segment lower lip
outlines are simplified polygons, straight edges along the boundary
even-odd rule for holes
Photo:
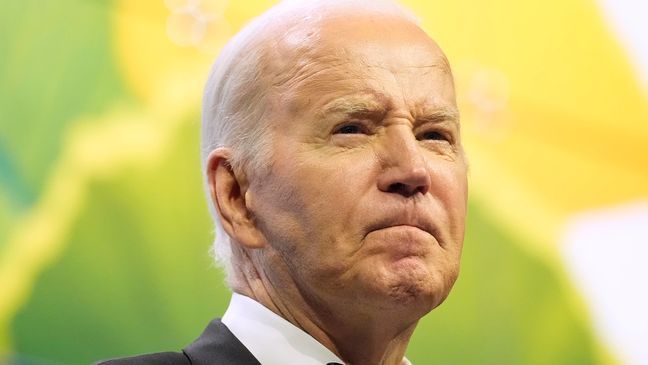
[[[427,232],[413,226],[401,225],[399,226],[393,226],[373,231],[381,241],[384,241],[384,245],[380,245],[396,260],[410,257],[421,257],[426,255],[430,246],[433,241],[433,237]]]

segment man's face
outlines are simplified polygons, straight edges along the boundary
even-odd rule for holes
[[[326,21],[317,44],[289,51],[298,58],[286,69],[290,76],[280,75],[272,118],[273,149],[269,171],[261,178],[253,179],[246,196],[259,228],[269,243],[263,268],[277,287],[292,285],[313,305],[327,307],[335,305],[385,309],[416,305],[425,313],[438,304],[446,297],[458,273],[463,237],[467,195],[466,164],[460,142],[459,125],[452,78],[446,60],[438,47],[417,28],[401,20],[388,18],[371,19],[359,18]]]

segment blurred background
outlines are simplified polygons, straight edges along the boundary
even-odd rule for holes
[[[225,41],[245,23],[275,3],[268,0],[8,0],[0,6],[0,364],[88,364],[98,359],[181,348],[197,337],[210,319],[222,314],[230,297],[208,254],[213,232],[203,196],[199,157],[200,96],[209,66]],[[440,43],[453,65],[462,117],[464,141],[471,162],[469,215],[462,273],[449,300],[422,320],[407,353],[414,364],[553,364],[648,365],[648,113],[648,3],[642,0],[490,0],[405,0],[406,4],[421,18],[424,28]]]

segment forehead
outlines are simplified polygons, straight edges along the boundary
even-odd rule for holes
[[[367,104],[378,104],[385,108],[394,107],[399,103],[403,107],[432,108],[436,105],[448,109],[455,105],[454,87],[448,62],[439,47],[417,26],[405,20],[384,15],[366,16],[352,16],[348,15],[329,18],[310,28],[303,27],[287,33],[273,50],[273,87],[279,97],[279,105],[288,111],[295,113],[336,101],[341,104],[356,102]]]

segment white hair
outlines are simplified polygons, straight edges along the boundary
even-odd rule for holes
[[[392,0],[284,0],[248,24],[226,44],[213,66],[205,87],[203,102],[201,148],[203,171],[206,175],[206,163],[210,152],[219,147],[229,147],[233,153],[229,162],[234,172],[260,173],[269,169],[268,163],[271,159],[271,143],[268,119],[269,108],[267,84],[263,81],[267,70],[268,49],[272,43],[272,28],[287,26],[287,33],[306,24],[313,24],[317,28],[317,22],[334,14],[384,14],[401,18],[418,25],[419,21],[412,12]],[[216,263],[223,267],[230,283],[235,269],[232,260],[232,240],[225,232],[211,197],[209,186],[206,186],[209,207],[215,226],[215,238],[212,250]],[[208,181],[205,175],[204,182]]]

